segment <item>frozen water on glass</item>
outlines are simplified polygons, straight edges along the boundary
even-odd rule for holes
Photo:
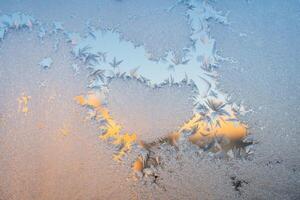
[[[68,1],[2,0],[0,6],[0,199],[224,199],[298,199],[300,195],[299,118],[300,77],[299,64],[300,4],[298,0],[285,1],[275,0],[257,1],[155,0],[151,1],[133,0],[91,0],[87,1],[73,0]],[[240,126],[237,117],[247,122],[251,135],[233,144],[218,137],[200,140],[207,133],[231,135],[233,129],[243,136],[245,128]],[[204,126],[200,123],[213,124],[216,120],[215,126]],[[199,139],[189,137],[198,134]]]

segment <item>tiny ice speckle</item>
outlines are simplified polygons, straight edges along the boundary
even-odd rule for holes
[[[0,40],[1,42],[4,38],[5,33],[5,29],[0,29]]]
[[[76,76],[79,72],[79,68],[77,64],[72,64],[72,68]]]
[[[57,21],[53,23],[54,28],[54,32],[60,31],[64,30],[62,22],[57,22]]]
[[[67,36],[67,42],[69,42],[73,45],[75,45],[79,43],[81,39],[80,35],[79,33],[75,33],[69,32],[64,34]]]
[[[43,38],[45,37],[46,33],[46,31],[44,27],[40,27],[38,34],[38,37],[42,39]]]
[[[50,68],[51,64],[52,66],[53,60],[49,57],[45,58],[38,64],[44,69],[46,69]]]

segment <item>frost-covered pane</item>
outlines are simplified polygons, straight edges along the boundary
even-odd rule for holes
[[[118,0],[64,1],[60,0],[46,1],[4,1],[0,3],[0,199],[212,199],[299,199],[299,115],[299,47],[299,1],[236,1],[168,0],[164,1]]]

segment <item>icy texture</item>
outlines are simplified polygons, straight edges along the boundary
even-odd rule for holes
[[[161,137],[165,137],[172,132],[177,130],[181,125],[193,115],[193,107],[191,98],[193,94],[190,88],[184,87],[179,88],[175,86],[165,86],[161,88],[154,89],[144,85],[134,80],[127,81],[120,79],[116,79],[109,84],[108,107],[113,117],[123,128],[123,132],[136,133],[139,140],[142,140],[146,142],[151,142]]]
[[[32,29],[33,25],[37,22],[36,21],[32,16],[17,12],[10,15],[0,15],[0,41],[2,41],[3,40],[6,33],[7,31],[8,33],[9,29],[14,29],[16,30],[24,28]]]
[[[63,24],[68,30],[73,31],[78,31],[83,32],[84,28],[86,25],[87,20],[97,23],[99,19],[99,10],[98,8],[99,4],[99,0],[89,0],[88,3],[84,3],[80,0],[72,0],[68,1],[60,0],[42,1],[36,0],[28,0],[24,1],[14,0],[2,0],[0,3],[0,10],[3,13],[11,13],[18,12],[29,13],[37,18],[41,21],[46,24],[50,27],[53,27],[55,21]]]
[[[161,127],[153,126],[153,120],[146,116],[151,116],[153,112],[158,112],[158,109],[147,109],[153,104],[160,104],[163,100],[153,99],[149,102],[145,101],[140,101],[145,108],[144,112],[137,114],[137,112],[129,113],[129,110],[136,110],[136,106],[133,101],[126,103],[127,108],[127,112],[120,112],[124,106],[122,102],[123,98],[119,95],[113,99],[119,99],[117,104],[113,103],[107,112],[114,110],[113,118],[106,113],[105,105],[97,106],[85,104],[90,101],[83,96],[77,98],[78,103],[85,106],[92,106],[95,113],[101,113],[100,120],[103,139],[111,138],[112,142],[118,146],[125,140],[120,134],[128,133],[137,135],[137,141],[145,140],[149,143],[165,138],[168,134],[178,132],[179,135],[183,131],[188,131],[201,137],[204,131],[206,136],[212,137],[230,135],[228,132],[234,132],[233,135],[240,135],[241,138],[246,135],[246,130],[241,127],[237,134],[233,128],[240,124],[231,121],[237,121],[235,112],[239,112],[240,108],[233,108],[233,105],[227,102],[227,95],[216,90],[216,80],[217,74],[214,72],[218,62],[222,58],[217,55],[215,49],[215,41],[209,35],[209,27],[208,20],[213,20],[223,24],[226,23],[226,17],[222,16],[220,12],[216,12],[212,7],[205,3],[200,1],[191,1],[184,4],[178,2],[169,7],[166,12],[170,12],[179,6],[185,5],[191,8],[187,11],[186,16],[193,30],[191,37],[193,42],[193,47],[184,49],[186,54],[184,60],[171,54],[166,57],[154,62],[153,57],[147,58],[145,50],[143,46],[139,47],[135,46],[129,41],[119,40],[119,33],[111,31],[96,30],[93,26],[89,26],[89,31],[87,36],[83,37],[78,44],[74,46],[72,52],[77,59],[81,61],[91,70],[89,87],[95,91],[100,90],[105,95],[112,91],[108,88],[113,78],[118,78],[125,81],[134,80],[139,84],[144,84],[145,88],[152,89],[157,93],[166,86],[177,88],[189,86],[194,92],[188,100],[194,105],[194,116],[187,120],[187,118],[181,122],[182,129],[178,121],[171,129],[168,123],[159,123]],[[123,92],[131,96],[131,99],[138,99],[143,98],[143,94],[138,98],[134,92],[127,93],[127,88],[124,87]],[[219,125],[232,123],[232,128],[221,130],[216,130]],[[138,123],[134,120],[127,117],[136,115],[134,119],[143,118],[147,120]],[[127,122],[120,123],[116,118],[122,119],[128,118]],[[212,146],[216,143],[212,140],[207,148]],[[209,126],[204,123],[199,124],[198,121],[205,121]],[[160,112],[163,117],[168,112]],[[66,33],[67,37],[73,33]],[[149,127],[153,127],[152,131],[149,131]],[[122,147],[121,154],[125,153]],[[73,42],[68,37],[68,42]],[[142,126],[134,125],[135,122]],[[134,126],[137,126],[137,130],[134,130]],[[188,120],[191,123],[185,124]],[[201,112],[202,117],[198,117]],[[132,135],[128,138],[136,137]],[[165,133],[160,130],[166,130]],[[160,105],[157,107],[164,107]]]
[[[186,8],[182,5],[170,12],[166,12],[167,8],[171,6],[175,1],[172,0],[162,1],[157,0],[153,1],[122,1],[114,0],[110,1],[104,0],[90,0],[84,3],[80,0],[69,0],[71,1],[59,0],[44,1],[34,0],[23,1],[15,0],[4,0],[0,2],[0,12],[11,13],[18,11],[31,14],[51,27],[54,21],[61,22],[68,31],[83,32],[87,24],[99,25],[104,28],[108,28],[117,29],[123,33],[124,37],[131,40],[136,44],[145,44],[148,52],[152,54],[155,58],[159,58],[163,56],[170,50],[180,57],[184,55],[183,48],[191,44],[189,37],[191,30],[186,18],[185,13]]]
[[[249,120],[254,137],[260,143],[254,146],[255,152],[252,160],[222,159],[215,159],[212,154],[205,154],[197,147],[180,138],[178,150],[166,143],[155,148],[155,156],[159,156],[162,163],[157,169],[145,168],[145,177],[137,179],[128,175],[128,167],[135,156],[144,152],[136,147],[124,160],[125,165],[118,164],[110,158],[114,151],[98,140],[99,127],[85,118],[87,113],[72,101],[74,96],[87,93],[86,84],[86,77],[97,70],[105,68],[113,70],[107,80],[121,75],[122,67],[126,74],[121,81],[137,89],[137,94],[150,90],[181,86],[177,82],[185,78],[184,69],[179,74],[181,78],[176,78],[175,72],[186,66],[178,63],[186,60],[174,59],[171,53],[164,64],[144,60],[145,49],[141,47],[134,51],[131,43],[123,41],[118,44],[119,34],[110,31],[92,41],[93,33],[98,33],[89,25],[90,36],[83,38],[71,31],[82,31],[88,18],[95,22],[98,17],[97,2],[81,3],[75,0],[68,3],[57,1],[0,1],[1,9],[7,13],[19,10],[34,14],[37,18],[52,25],[57,20],[65,26],[64,39],[59,35],[62,30],[56,31],[52,27],[39,23],[39,33],[35,32],[31,35],[21,28],[32,28],[28,25],[20,27],[18,23],[10,23],[12,19],[19,19],[20,13],[12,15],[2,15],[9,23],[0,29],[0,36],[4,36],[4,41],[0,45],[0,165],[0,199],[147,199],[295,199],[299,198],[299,109],[299,50],[299,1],[219,1],[215,4],[221,10],[228,8],[232,14],[228,16],[230,24],[227,28],[216,26],[213,33],[223,56],[229,56],[228,60],[232,61],[236,60],[240,63],[224,63],[220,69],[222,88],[227,91],[233,91],[236,98],[241,99],[255,111]],[[190,41],[186,32],[189,25],[180,21],[189,16],[197,16],[197,20],[189,21],[190,25],[195,28],[191,33],[192,44],[198,42],[197,59],[193,53],[194,61],[203,73],[211,72],[202,82],[197,82],[197,78],[190,77],[194,79],[200,95],[194,102],[203,101],[205,96],[215,95],[207,90],[201,93],[202,85],[217,92],[214,68],[220,58],[215,53],[215,41],[207,34],[210,28],[208,22],[212,19],[227,24],[226,19],[205,2],[200,1],[152,2],[145,3],[153,12],[147,13],[142,22],[147,20],[159,27],[160,32],[165,29],[159,25],[166,23],[150,15],[153,14],[171,21],[181,19],[173,32],[186,33],[177,38],[170,37],[176,44],[166,43],[177,49],[169,49],[176,52]],[[126,33],[133,30],[128,23],[123,30],[123,35],[132,40],[137,37],[141,43],[152,42],[151,36],[143,31]],[[73,52],[83,63],[75,62],[70,55],[71,48],[61,41],[67,39],[72,45],[93,44],[81,57],[77,51]],[[116,49],[127,50],[117,45],[126,43],[130,46],[129,51],[139,54],[131,60],[137,59],[139,64],[119,55]],[[94,53],[109,47],[106,65],[95,65]],[[111,1],[114,6],[107,14],[109,18],[119,18],[118,5],[132,3],[132,1]],[[37,65],[45,57],[53,58],[53,66],[47,70],[41,70]],[[155,75],[161,74],[143,71],[154,66],[159,68],[160,64],[166,69],[156,81]],[[107,37],[113,38],[107,46],[101,46],[96,43]],[[109,103],[119,100],[119,91],[112,89],[110,95],[116,95]],[[116,104],[117,111],[111,108],[112,114],[123,111],[121,104]],[[190,105],[185,105],[179,113],[186,113],[190,111]],[[244,112],[244,107],[233,104],[234,109]],[[107,85],[95,83],[96,90]],[[151,85],[145,78],[140,78],[141,73],[152,81]],[[82,64],[89,67],[89,72],[82,70]],[[161,85],[160,77],[169,79]],[[202,73],[191,71],[191,75],[197,76]],[[166,5],[166,14],[159,10]],[[97,59],[104,59],[104,50]],[[162,34],[154,41],[160,41],[162,36],[169,39]],[[226,100],[224,93],[216,93]],[[165,51],[158,48],[158,55]],[[191,91],[182,91],[187,96]],[[159,48],[162,43],[153,44]],[[137,4],[142,8],[146,9],[143,4]],[[111,27],[118,28],[114,22]],[[175,80],[171,82],[170,73]],[[117,85],[113,80],[111,87]],[[200,5],[195,9],[191,9],[195,5]],[[96,78],[101,82],[100,75]],[[145,84],[138,82],[136,78]]]
[[[211,6],[201,1],[189,1],[185,3],[192,8],[186,12],[186,16],[193,30],[191,37],[193,43],[192,47],[184,49],[185,53],[184,59],[170,53],[166,57],[154,62],[151,55],[147,59],[145,48],[133,45],[130,41],[119,40],[119,34],[115,32],[109,31],[95,30],[95,28],[91,27],[88,35],[82,38],[78,44],[74,46],[73,51],[74,56],[82,61],[90,68],[94,70],[93,74],[97,76],[92,79],[89,87],[94,88],[99,87],[101,88],[106,87],[112,77],[131,78],[136,78],[152,87],[160,87],[164,85],[182,85],[187,84],[192,86],[197,92],[194,96],[195,113],[198,113],[197,106],[205,107],[204,103],[207,98],[217,98],[225,103],[227,100],[227,95],[216,90],[216,76],[215,70],[218,60],[223,59],[216,54],[215,45],[215,40],[209,36],[209,29],[208,20],[213,20],[222,23],[226,23],[226,18],[222,16],[220,12],[214,11]],[[182,3],[174,3],[166,10],[169,12],[182,5]],[[231,105],[224,104],[227,112],[231,112]],[[68,36],[73,33],[67,33]]]
[[[53,60],[49,57],[45,58],[38,64],[44,69],[46,69],[50,68],[53,62]]]
[[[147,51],[152,57],[156,59],[164,57],[169,51],[173,52],[177,57],[183,57],[184,53],[183,49],[191,45],[191,41],[188,39],[191,32],[191,27],[187,24],[188,20],[185,15],[186,7],[181,4],[177,6],[171,11],[167,11],[168,8],[173,5],[175,1],[171,0],[162,1],[158,0],[146,1],[140,0],[136,1],[132,0],[124,1],[115,1],[105,0],[100,2],[99,8],[100,20],[100,24],[102,28],[111,29],[120,31],[123,38],[131,40],[135,45],[144,45]],[[118,13],[117,15],[110,13]]]
[[[0,153],[0,199],[10,200],[15,199],[91,199],[99,198],[104,199],[112,198],[117,199],[132,199],[130,185],[127,184],[128,168],[124,168],[111,159],[113,151],[107,148],[104,143],[100,144],[97,134],[97,125],[85,120],[86,115],[72,98],[79,93],[86,93],[86,70],[80,70],[81,76],[74,76],[71,66],[72,60],[69,47],[62,42],[58,51],[54,52],[52,48],[54,39],[49,38],[40,43],[36,33],[20,32],[13,32],[7,35],[0,48],[0,114]],[[52,67],[47,70],[42,70],[36,65],[45,56],[51,56],[54,62]],[[28,101],[28,110],[26,114],[18,110],[18,99],[26,95],[31,97]],[[120,189],[122,193],[116,192],[116,188]]]
[[[241,166],[239,171],[243,176],[248,177],[249,183],[245,189],[246,198],[267,199],[271,198],[282,199],[297,199],[300,195],[298,188],[300,184],[300,165],[299,148],[300,136],[299,132],[300,126],[299,107],[300,91],[300,70],[299,66],[300,60],[299,36],[300,32],[300,1],[271,1],[264,1],[221,1],[215,4],[220,8],[230,11],[229,20],[232,24],[228,27],[213,27],[212,34],[218,42],[218,47],[224,56],[233,58],[235,62],[225,62],[220,69],[220,84],[224,90],[232,94],[234,100],[243,101],[245,105],[252,108],[253,112],[247,119],[251,128],[251,131],[259,142],[255,147],[255,161],[248,167]]]

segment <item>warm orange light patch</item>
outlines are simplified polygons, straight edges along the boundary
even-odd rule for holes
[[[91,106],[89,107],[95,108],[100,107],[101,103],[101,99],[99,95],[95,93],[90,92],[89,94],[84,97],[85,96],[77,96],[74,98],[77,103],[83,106],[84,105]]]
[[[171,145],[175,145],[178,140],[180,137],[181,133],[178,131],[176,132],[174,132],[169,135],[168,138]]]
[[[104,107],[101,104],[101,99],[100,95],[98,95],[92,92],[90,92],[86,97],[82,96],[77,96],[74,98],[77,103],[84,106],[89,106],[93,108],[95,110],[97,114],[96,119],[98,120],[102,119],[106,123],[98,128],[104,132],[104,134],[100,135],[100,139],[104,140],[113,139],[112,144],[121,146],[120,147],[120,149],[118,153],[114,155],[114,159],[118,161],[129,151],[131,150],[131,148],[132,144],[136,142],[136,134],[123,133],[121,132],[122,128],[121,126],[114,121],[110,115],[108,110]]]
[[[247,135],[247,126],[241,122],[227,121],[228,117],[220,117],[215,120],[218,120],[219,122],[218,126],[216,123],[210,124],[202,120],[201,119],[201,115],[197,114],[195,114],[193,118],[186,123],[180,128],[179,133],[185,130],[189,131],[194,130],[194,131],[193,135],[189,137],[189,139],[192,143],[196,143],[200,140],[204,138],[223,137],[225,137],[232,141],[240,140],[241,139]]]
[[[115,122],[109,114],[108,110],[102,107],[99,107],[95,109],[99,112],[104,120],[106,120],[106,124],[104,126],[98,127],[105,132],[104,133],[104,134],[100,136],[100,139],[104,140],[108,140],[109,138],[113,139],[113,140],[112,144],[121,146],[120,150],[115,156],[114,154],[114,159],[119,161],[126,153],[127,152],[131,150],[131,148],[132,144],[136,142],[136,134],[121,133],[122,127]]]
[[[247,135],[247,126],[239,121],[233,120],[233,121],[228,119],[236,119],[236,117],[232,112],[230,117],[220,116],[211,123],[205,121],[200,114],[196,114],[188,121],[181,126],[178,131],[171,133],[167,138],[170,144],[176,144],[181,134],[185,131],[192,131],[192,135],[189,137],[189,141],[195,144],[206,139],[210,139],[216,137],[225,137],[232,141],[240,140]],[[120,147],[118,153],[114,155],[114,159],[119,161],[127,152],[131,150],[133,144],[138,141],[137,135],[134,133],[122,133],[122,127],[116,123],[109,113],[108,109],[101,105],[101,97],[97,94],[91,92],[86,96],[76,96],[75,99],[78,104],[91,107],[96,111],[96,120],[104,120],[105,124],[98,128],[104,133],[100,137],[100,139],[105,140],[112,139],[112,144]],[[133,164],[133,171],[142,171],[144,164],[142,160],[139,157]]]
[[[74,97],[74,99],[77,103],[81,105],[85,105],[86,103],[85,102],[85,98],[82,96],[78,96]]]
[[[24,114],[28,113],[29,109],[28,108],[28,103],[31,98],[31,96],[28,96],[23,93],[21,97],[19,98],[18,99],[18,111],[21,112],[26,113]]]
[[[143,170],[144,166],[143,161],[139,158],[137,159],[136,159],[132,166],[132,168],[134,172],[141,172]]]

